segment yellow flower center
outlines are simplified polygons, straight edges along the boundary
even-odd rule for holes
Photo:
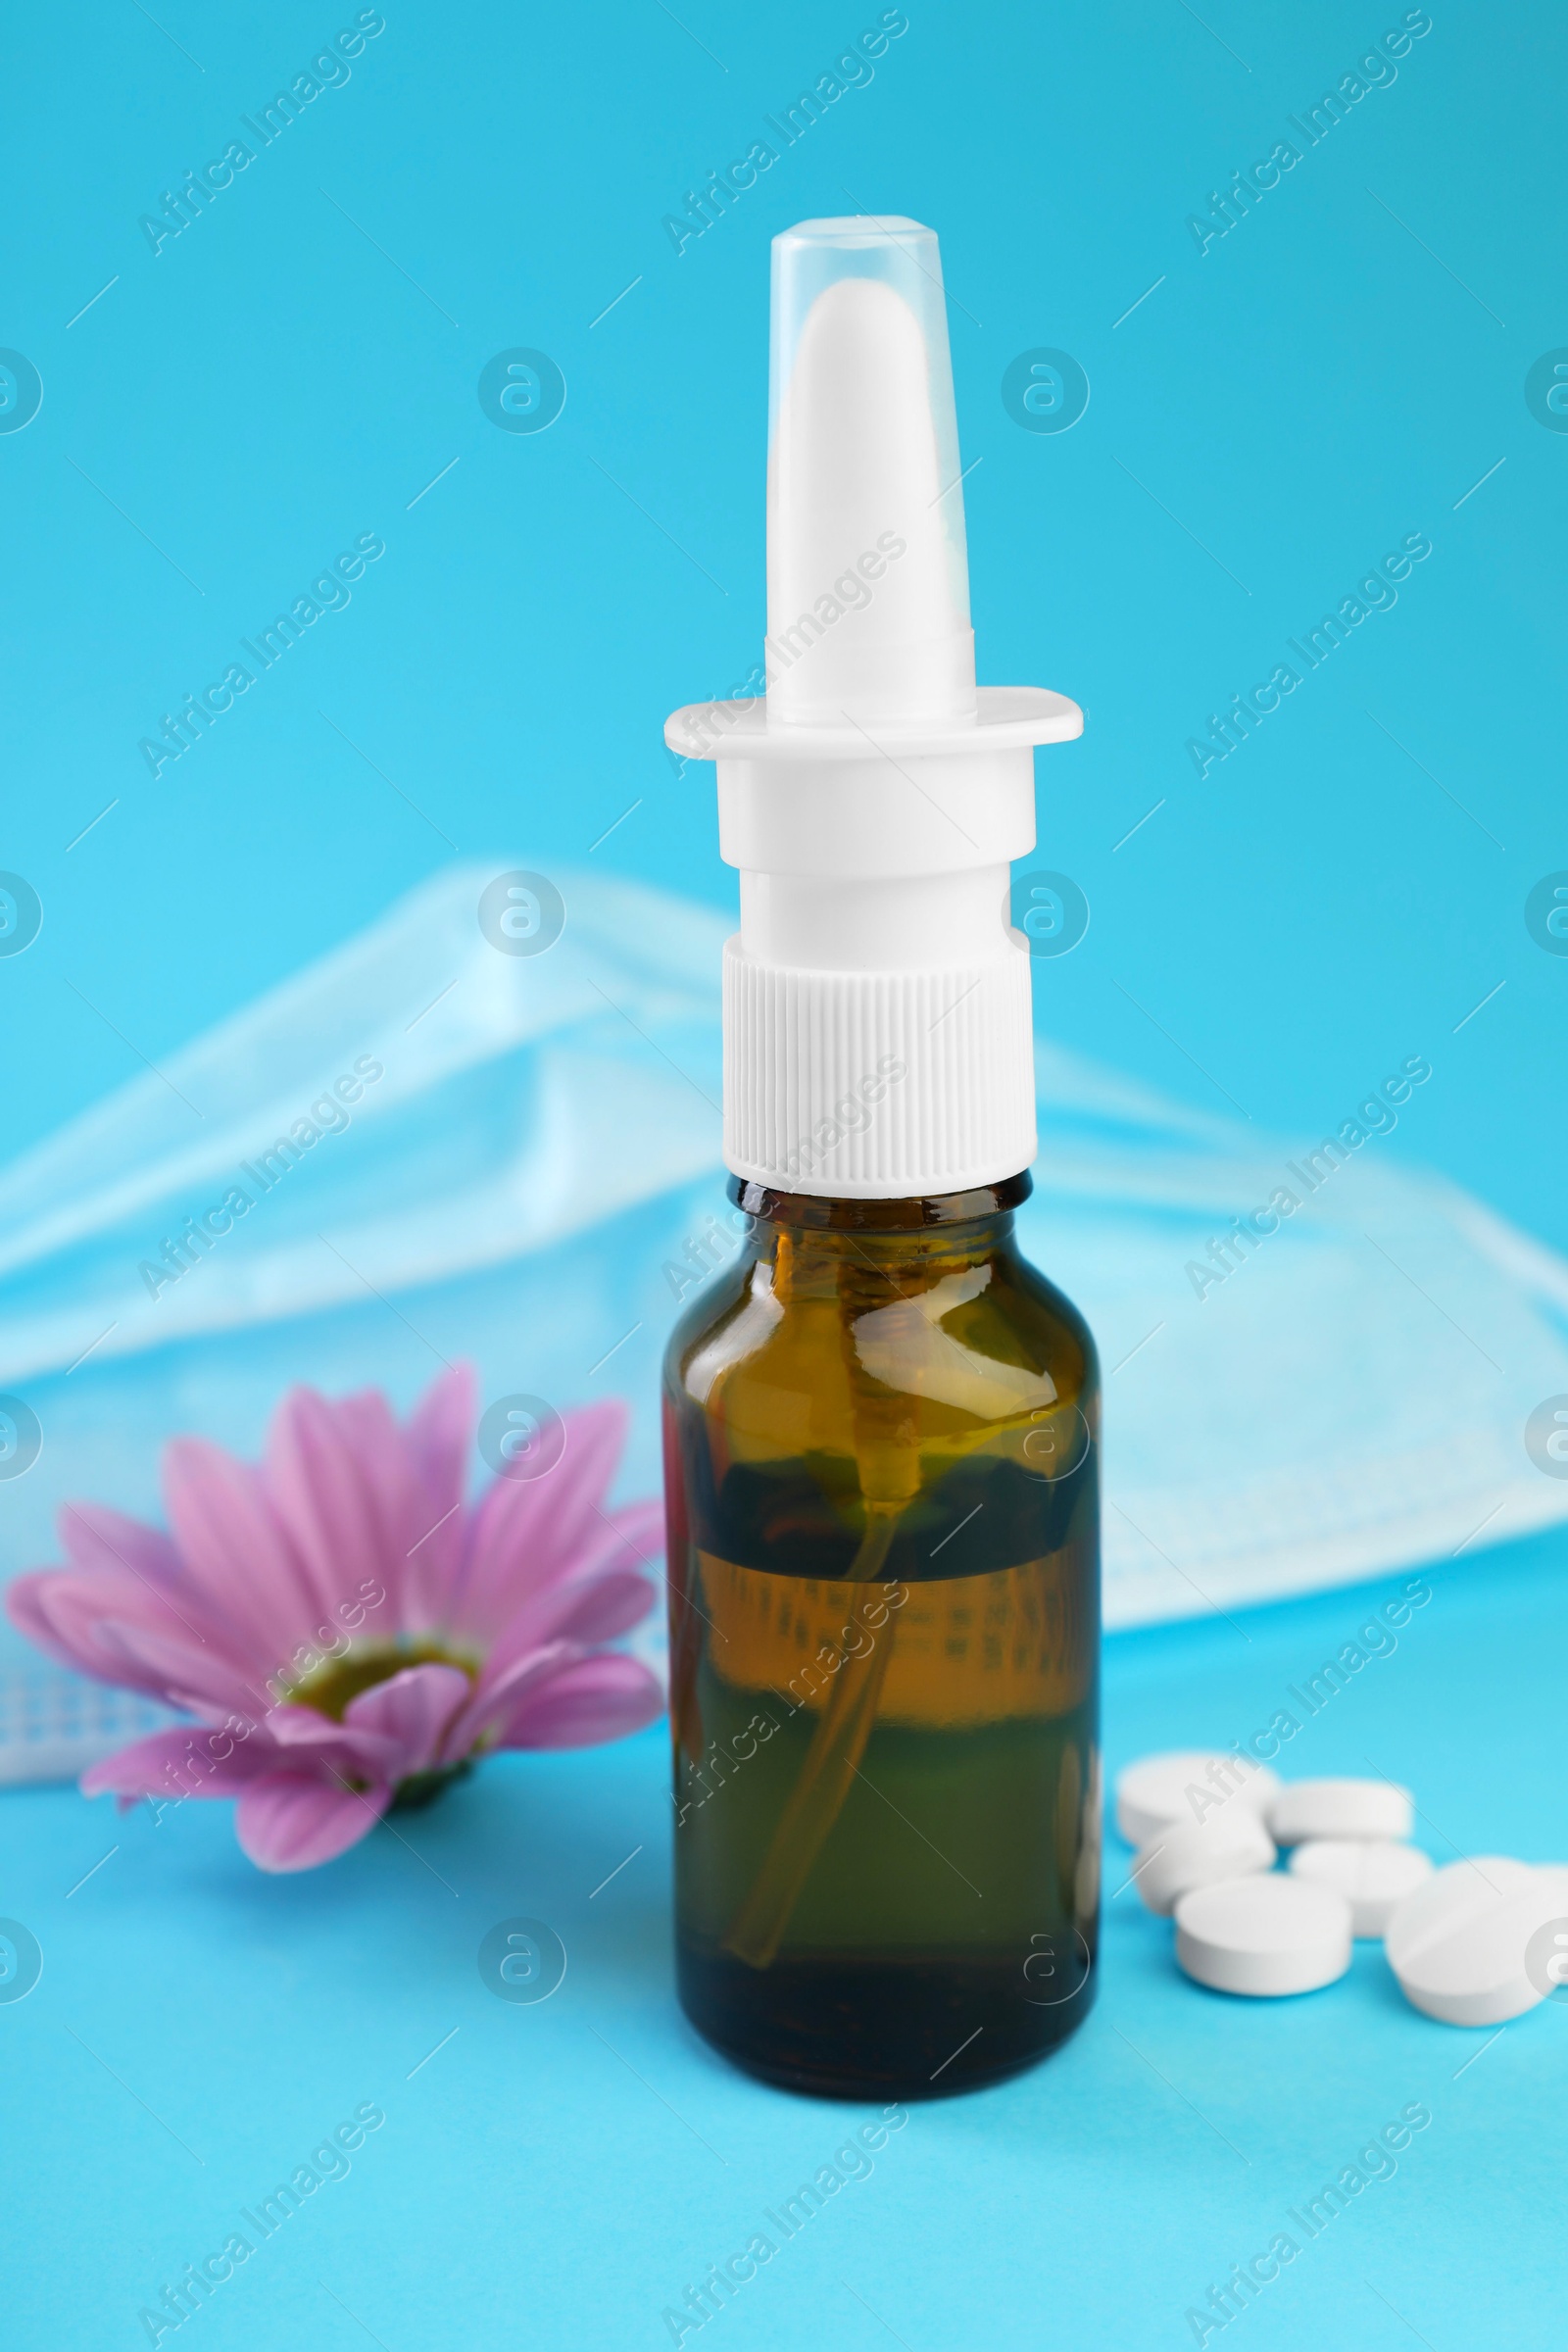
[[[289,1688],[285,1703],[307,1706],[341,1724],[353,1699],[410,1667],[425,1663],[439,1663],[458,1667],[472,1683],[478,1674],[478,1661],[456,1654],[437,1641],[424,1637],[412,1637],[395,1643],[353,1648],[340,1658],[325,1659]]]

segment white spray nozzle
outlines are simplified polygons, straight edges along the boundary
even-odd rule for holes
[[[768,708],[774,721],[812,724],[948,721],[972,715],[976,703],[960,470],[940,255],[935,233],[911,220],[856,219],[805,221],[773,241],[768,513]]]
[[[685,707],[665,724],[672,751],[717,761],[720,855],[740,871],[741,928],[724,952],[725,1157],[734,1174],[765,1186],[844,1198],[913,1199],[991,1184],[1027,1166],[1035,1151],[1029,944],[1009,921],[1008,864],[1034,847],[1033,747],[1079,735],[1083,714],[1067,697],[1037,687],[976,687],[959,459],[941,264],[935,233],[908,219],[806,221],[773,240],[765,696]]]

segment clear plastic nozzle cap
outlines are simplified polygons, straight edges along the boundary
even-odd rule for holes
[[[773,240],[768,500],[768,719],[817,725],[961,718],[975,710],[974,662],[957,434],[939,246],[934,232],[910,220],[845,219],[805,221]]]

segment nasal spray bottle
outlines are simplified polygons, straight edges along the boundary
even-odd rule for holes
[[[938,240],[911,220],[808,220],[773,241],[765,698],[684,708],[666,725],[672,751],[716,761],[722,857],[740,871],[741,925],[723,958],[724,1154],[749,1238],[677,1323],[664,1370],[679,1990],[693,2024],[753,2074],[814,2094],[901,2099],[975,2086],[1033,2063],[1077,2027],[1094,1998],[1100,1843],[1098,1375],[1091,1334],[1071,1304],[1019,1255],[1011,1230],[1036,1150],[1029,944],[1009,923],[1009,863],[1035,846],[1032,747],[1078,736],[1079,708],[1042,688],[976,688],[959,459]]]

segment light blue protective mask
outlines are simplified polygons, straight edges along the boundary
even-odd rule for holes
[[[494,866],[447,870],[364,933],[72,1122],[0,1174],[0,1392],[23,1396],[43,1429],[43,1451],[24,1476],[0,1481],[0,1575],[56,1559],[52,1515],[64,1499],[86,1496],[158,1519],[157,1456],[172,1434],[196,1430],[253,1457],[279,1394],[294,1380],[340,1392],[374,1381],[405,1408],[446,1360],[474,1359],[487,1396],[524,1391],[563,1407],[619,1394],[635,1408],[621,1494],[648,1494],[659,1480],[658,1361],[677,1305],[740,1240],[720,1168],[718,976],[726,917],[628,881],[559,874],[566,926],[547,953],[498,952],[475,915]],[[1522,1442],[1531,1409],[1568,1388],[1568,1266],[1446,1181],[1410,1170],[1374,1135],[1307,1194],[1301,1146],[1185,1111],[1140,1086],[1043,1043],[1038,1047],[1041,1151],[1019,1239],[1088,1314],[1105,1369],[1105,1606],[1110,1627],[1207,1612],[1360,1578],[1501,1539],[1568,1515],[1568,1481],[1541,1474]],[[236,1189],[251,1204],[175,1275],[162,1248]],[[1250,1247],[1208,1251],[1283,1185],[1302,1207]]]

